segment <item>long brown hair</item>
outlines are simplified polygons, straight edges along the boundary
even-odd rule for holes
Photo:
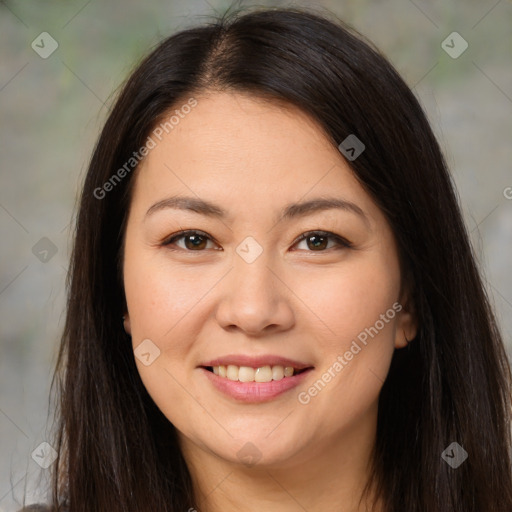
[[[416,337],[405,349],[397,350],[380,394],[377,433],[371,481],[389,512],[501,512],[512,509],[510,371],[502,340],[480,277],[444,158],[418,101],[388,61],[366,40],[339,20],[334,21],[307,10],[291,8],[233,12],[208,24],[182,31],[164,40],[136,69],[125,84],[100,135],[84,183],[78,215],[69,278],[67,317],[52,385],[59,400],[54,445],[60,455],[53,467],[53,509],[72,512],[183,511],[195,506],[188,470],[177,443],[174,427],[154,404],[138,375],[131,344],[121,325],[125,302],[119,268],[125,222],[134,174],[130,171],[100,199],[98,191],[144,143],[161,116],[191,96],[210,90],[232,90],[293,104],[319,121],[336,148],[349,134],[357,134],[367,149],[350,164],[353,172],[385,214],[394,232],[420,326]],[[455,470],[442,458],[442,452],[455,441],[468,453],[468,459]]]

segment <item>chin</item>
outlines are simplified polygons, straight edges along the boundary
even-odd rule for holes
[[[255,469],[272,469],[291,467],[298,462],[299,455],[304,451],[305,446],[303,446],[304,441],[300,436],[291,436],[288,431],[286,434],[276,435],[267,436],[267,433],[257,436],[251,437],[246,434],[239,437],[230,438],[224,443],[211,446],[206,445],[208,450],[212,452],[217,456],[231,463]],[[211,444],[211,438],[207,441]],[[282,438],[286,435],[286,440]]]

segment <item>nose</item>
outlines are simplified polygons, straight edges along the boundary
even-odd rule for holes
[[[289,329],[294,325],[294,314],[290,300],[293,294],[287,285],[283,273],[269,267],[269,261],[264,252],[252,263],[246,262],[242,257],[234,256],[234,267],[222,282],[221,299],[216,311],[216,319],[223,328],[229,330],[239,330],[252,337],[257,337]]]

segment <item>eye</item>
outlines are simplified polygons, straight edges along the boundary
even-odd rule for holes
[[[197,251],[201,252],[201,249],[204,249],[208,241],[213,241],[210,236],[205,233],[201,231],[195,230],[186,230],[178,233],[165,240],[162,245],[167,246],[174,245],[177,240],[184,239],[185,241],[185,247],[179,247],[182,249],[193,251]]]
[[[313,252],[322,252],[326,249],[332,247],[327,247],[329,239],[333,240],[336,246],[343,248],[349,248],[353,245],[347,240],[342,237],[326,231],[310,231],[301,235],[294,245],[299,243],[305,241],[308,248],[312,249]]]
[[[208,242],[213,242],[212,238],[204,232],[197,230],[187,230],[174,234],[163,242],[162,246],[167,246],[176,245],[179,249],[183,249],[189,251],[201,252],[202,249],[206,249]],[[305,241],[308,248],[315,252],[322,252],[326,249],[332,248],[332,246],[328,247],[330,240],[334,241],[334,245],[340,248],[348,248],[352,247],[352,243],[338,235],[325,231],[310,231],[303,234],[295,241],[293,246]],[[176,242],[182,239],[184,240],[184,246],[179,246]]]

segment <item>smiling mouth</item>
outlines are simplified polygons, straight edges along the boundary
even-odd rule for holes
[[[228,365],[222,365],[218,366],[208,366],[202,367],[220,377],[233,381],[246,382],[252,382],[267,383],[273,381],[277,381],[298,375],[312,368],[311,367],[298,369],[291,366],[273,365],[267,365],[256,368],[246,366]]]

